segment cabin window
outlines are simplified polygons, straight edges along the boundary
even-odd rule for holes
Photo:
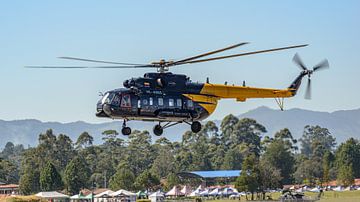
[[[163,106],[163,98],[158,98],[158,104],[159,106]]]
[[[119,106],[120,104],[120,99],[119,95],[115,95],[112,101],[112,104],[116,106]]]
[[[147,105],[148,104],[148,100],[147,99],[143,99],[142,103],[143,101],[143,105]]]
[[[131,107],[131,102],[130,95],[123,95],[121,101],[121,107]]]
[[[192,100],[188,100],[187,103],[187,107],[192,108],[193,106],[193,101]]]
[[[169,99],[169,107],[173,107],[174,105],[174,99]]]
[[[181,99],[177,99],[177,106],[180,107],[182,106],[182,100]]]
[[[153,98],[151,96],[149,99],[149,105],[153,105]]]

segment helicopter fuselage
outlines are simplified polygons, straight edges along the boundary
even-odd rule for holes
[[[96,115],[99,117],[106,117],[114,119],[152,121],[167,122],[200,121],[208,117],[216,108],[218,98],[216,96],[200,94],[205,83],[192,82],[184,75],[168,73],[147,73],[143,77],[130,79],[124,82],[124,88],[117,89],[107,92],[97,104],[97,111]]]

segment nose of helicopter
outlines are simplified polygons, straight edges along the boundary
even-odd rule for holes
[[[98,104],[97,102],[97,107],[96,116],[99,117],[110,117],[111,112],[110,109],[109,105],[107,104],[102,104],[100,101]]]

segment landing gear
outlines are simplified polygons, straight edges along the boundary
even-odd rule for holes
[[[153,129],[153,133],[157,136],[161,136],[163,132],[163,127],[159,124],[157,125],[155,125]]]
[[[126,121],[124,118],[123,126],[121,131],[123,135],[127,136],[131,134],[131,128],[126,126]]]
[[[198,133],[201,129],[202,127],[200,122],[196,121],[194,121],[191,125],[191,131],[194,133]]]

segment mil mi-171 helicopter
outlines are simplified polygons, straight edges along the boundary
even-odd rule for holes
[[[96,116],[117,119],[123,119],[122,135],[127,135],[131,134],[131,128],[126,126],[126,122],[131,120],[152,121],[158,122],[153,129],[153,133],[158,136],[162,135],[164,129],[180,123],[188,123],[191,127],[191,131],[195,133],[199,132],[202,128],[200,121],[205,119],[214,112],[219,99],[230,98],[243,102],[250,98],[274,98],[282,110],[284,98],[295,96],[300,86],[303,77],[308,75],[308,83],[305,98],[310,99],[310,76],[315,72],[329,67],[328,61],[324,60],[317,65],[312,69],[308,69],[301,60],[297,53],[294,57],[293,60],[302,70],[296,79],[287,88],[283,89],[259,88],[246,86],[244,82],[242,86],[222,84],[211,84],[207,79],[206,83],[193,82],[186,75],[178,74],[172,74],[168,68],[180,65],[197,63],[249,55],[303,47],[307,46],[307,44],[303,45],[291,46],[223,56],[203,59],[198,59],[214,54],[248,44],[249,43],[240,43],[225,48],[213,51],[176,61],[170,61],[162,60],[148,64],[139,64],[115,62],[69,57],[59,57],[65,59],[99,63],[111,64],[114,66],[26,66],[32,68],[141,68],[155,68],[158,72],[145,73],[143,77],[132,78],[123,82],[124,87],[106,92],[98,102]]]

